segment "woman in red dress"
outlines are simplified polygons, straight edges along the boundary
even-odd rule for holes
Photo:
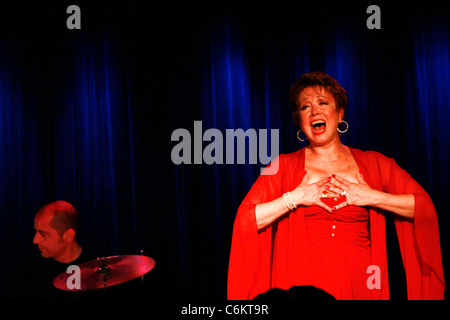
[[[308,146],[290,154],[281,155],[277,158],[278,170],[275,174],[261,174],[238,209],[234,226],[228,274],[228,299],[251,299],[273,288],[288,289],[293,286],[310,285],[326,291],[337,299],[389,299],[384,215],[391,211],[394,216],[401,252],[406,274],[408,299],[444,299],[444,284],[437,217],[433,203],[424,189],[391,159],[372,151],[363,151],[344,146],[339,136],[349,128],[344,119],[347,103],[346,91],[332,78],[323,72],[313,72],[302,75],[291,88],[291,104],[294,120],[300,127],[297,137],[302,140],[308,139]]]

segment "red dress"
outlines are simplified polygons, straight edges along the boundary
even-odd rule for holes
[[[374,208],[364,208],[349,206],[331,214],[317,206],[297,208],[294,212],[288,213],[264,229],[257,231],[254,209],[257,204],[272,201],[298,186],[303,177],[305,156],[304,149],[290,154],[280,155],[277,173],[272,175],[260,175],[238,209],[234,226],[230,257],[228,277],[228,299],[250,299],[273,288],[288,289],[293,286],[313,285],[326,291],[338,299],[389,299],[384,211]],[[407,279],[408,299],[444,299],[444,284],[437,219],[435,209],[427,193],[403,170],[392,160],[376,152],[350,149],[355,160],[365,180],[372,188],[394,194],[413,194],[415,198],[414,220],[394,216],[401,251]],[[367,274],[367,268],[373,265],[379,268],[380,287],[367,287],[367,281],[372,272]],[[334,198],[325,200],[333,202]],[[336,203],[344,200],[338,198]]]
[[[350,206],[345,207],[333,214],[317,206],[312,206],[304,209],[306,234],[306,260],[304,284],[312,285],[329,293],[337,299],[371,299],[371,293],[366,284],[368,275],[366,271],[371,262],[370,256],[369,213],[365,208]],[[326,204],[332,207],[345,200],[345,198],[336,198],[332,199],[323,199]]]

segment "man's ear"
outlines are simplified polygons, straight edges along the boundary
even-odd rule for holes
[[[68,243],[73,241],[75,237],[75,230],[71,228],[70,228],[63,233],[63,238],[64,242]]]

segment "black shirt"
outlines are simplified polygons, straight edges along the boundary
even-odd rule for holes
[[[67,268],[71,265],[79,265],[85,262],[98,258],[83,250],[79,257],[75,260],[69,263],[61,263],[52,258],[44,258],[39,255],[28,258],[25,262],[16,268],[11,276],[9,288],[7,294],[7,298],[22,299],[85,299],[101,297],[102,292],[97,292],[100,290],[82,291],[68,291],[57,289],[53,284],[54,278],[63,272],[67,272]]]

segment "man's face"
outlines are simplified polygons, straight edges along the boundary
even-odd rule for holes
[[[34,223],[34,227],[36,231],[33,241],[34,244],[36,244],[41,252],[42,257],[47,258],[57,258],[62,255],[66,247],[66,245],[62,237],[57,230],[51,227],[51,221],[54,213],[45,211],[43,213],[39,214],[35,217]]]

